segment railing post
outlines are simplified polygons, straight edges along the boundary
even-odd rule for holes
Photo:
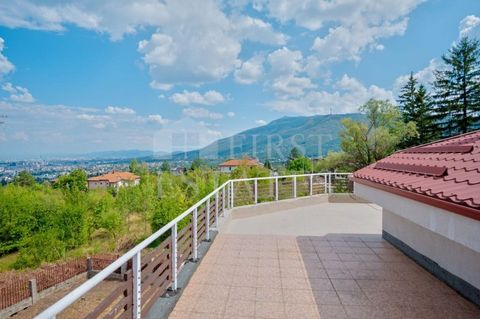
[[[232,180],[230,184],[231,184],[230,190],[231,192],[231,202],[230,206],[231,204],[231,209],[235,208],[234,207],[234,183]]]
[[[279,186],[278,177],[276,177],[275,180],[275,201],[278,201],[279,195],[278,197],[279,190]]]
[[[205,236],[206,241],[210,241],[210,198],[208,198],[206,202],[205,213],[206,222],[205,224],[206,238]]]
[[[254,181],[254,203],[257,204],[258,202],[258,181],[256,178]]]
[[[329,178],[328,189],[328,193],[331,194],[332,192],[332,173],[329,173]]]
[[[215,227],[217,230],[218,232],[218,221],[219,205],[219,195],[218,190],[215,194]]]
[[[296,198],[297,196],[297,177],[295,174],[293,177],[293,198]]]
[[[172,282],[172,286],[171,288],[173,292],[177,292],[176,291],[178,287],[177,278],[177,223],[176,223],[172,226],[171,233],[171,260]]]
[[[313,175],[310,175],[309,178],[309,191],[311,197],[313,194]]]
[[[325,173],[324,176],[324,193],[326,194],[328,192],[327,189],[327,183],[328,173]]]
[[[230,181],[227,185],[227,193],[226,198],[227,202],[226,206],[227,204],[227,209],[229,210],[231,209],[230,204],[231,206],[231,183]]]
[[[192,220],[192,251],[193,249],[192,256],[192,261],[196,262],[198,258],[197,243],[197,226],[198,210],[196,207],[193,211]]]
[[[133,260],[132,266],[133,270],[133,319],[141,319],[141,251],[140,251],[134,255]]]
[[[225,216],[225,210],[226,202],[226,198],[225,194],[226,188],[224,187],[222,191],[222,216]]]

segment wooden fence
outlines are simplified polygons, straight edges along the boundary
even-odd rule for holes
[[[28,298],[34,298],[35,294],[57,285],[80,274],[87,272],[87,258],[83,257],[61,263],[45,266],[36,270],[27,272],[10,272],[0,273],[0,310],[5,309],[22,301]],[[95,256],[91,258],[94,270],[100,270],[104,268],[119,256]]]

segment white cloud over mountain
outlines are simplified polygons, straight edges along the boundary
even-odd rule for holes
[[[313,90],[300,97],[295,98],[281,99],[268,102],[267,106],[274,110],[282,112],[288,112],[305,115],[336,113],[345,113],[358,111],[358,107],[367,101],[371,98],[394,101],[394,97],[391,91],[379,87],[374,85],[367,87],[358,80],[347,75],[343,75],[343,77],[334,84],[334,90],[330,91],[321,90]]]

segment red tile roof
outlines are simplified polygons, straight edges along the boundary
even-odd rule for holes
[[[480,220],[480,130],[424,145],[400,151],[377,162],[355,172],[354,177],[355,182],[365,184],[446,209]]]
[[[136,175],[129,172],[123,172],[113,171],[110,173],[94,177],[89,178],[88,181],[107,181],[110,183],[116,183],[123,180],[130,181],[135,181],[135,180],[140,178],[140,177]]]
[[[223,167],[238,166],[242,165],[249,166],[257,166],[260,164],[257,159],[231,159],[227,161],[219,165],[219,166]]]

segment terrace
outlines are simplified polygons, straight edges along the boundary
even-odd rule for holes
[[[352,195],[353,185],[346,174],[331,173],[235,180],[228,181],[91,279],[87,281],[42,313],[37,318],[229,318],[457,318],[479,318],[480,310],[398,250],[382,239],[382,211],[380,207],[361,200]],[[122,274],[123,281],[106,280],[115,272]],[[160,242],[155,248],[149,248],[153,242]],[[94,292],[103,288],[103,295]]]

